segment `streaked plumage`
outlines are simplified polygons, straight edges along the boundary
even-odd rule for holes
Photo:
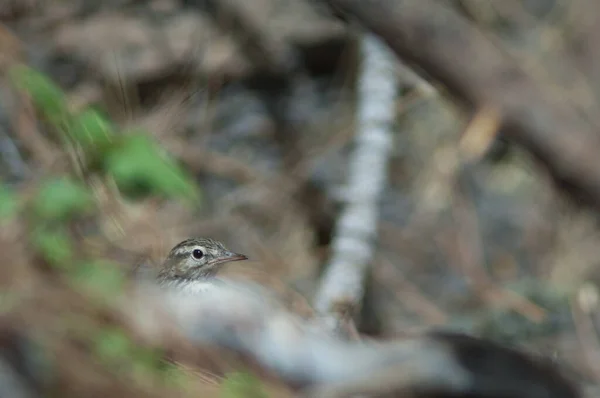
[[[225,247],[221,242],[208,238],[197,237],[184,240],[178,244],[170,251],[159,272],[157,278],[159,284],[165,287],[174,288],[183,293],[194,294],[202,292],[213,287],[219,283],[214,277],[218,271],[225,263],[248,259],[245,255],[232,252]]]

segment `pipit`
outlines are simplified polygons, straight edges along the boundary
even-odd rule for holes
[[[162,264],[157,268],[151,267],[145,264],[140,264],[134,271],[138,280],[156,284],[175,293],[187,295],[203,294],[220,287],[227,286],[246,291],[251,297],[268,297],[284,302],[289,309],[307,318],[313,315],[312,309],[303,297],[291,289],[283,291],[275,289],[277,293],[251,280],[222,279],[215,277],[223,265],[230,262],[248,260],[248,256],[230,251],[221,242],[208,238],[197,237],[188,239],[176,245],[170,252]]]
[[[158,272],[157,279],[160,286],[176,289],[181,292],[193,294],[203,292],[212,287],[217,282],[215,276],[225,263],[247,260],[247,256],[229,251],[221,242],[208,238],[195,237],[185,240],[176,245],[170,252]]]

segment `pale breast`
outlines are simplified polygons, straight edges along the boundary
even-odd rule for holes
[[[179,293],[187,295],[193,295],[205,293],[215,288],[214,282],[202,281],[170,281],[161,283],[161,286],[178,292]]]

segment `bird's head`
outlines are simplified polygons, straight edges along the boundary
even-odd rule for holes
[[[169,253],[159,273],[159,279],[164,280],[172,280],[176,279],[189,280],[197,280],[210,278],[215,275],[222,265],[229,262],[245,260],[248,259],[245,255],[235,253],[227,249],[221,242],[208,238],[201,238],[191,238],[177,244]]]

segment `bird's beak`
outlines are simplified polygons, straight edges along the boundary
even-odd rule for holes
[[[231,252],[228,252],[227,254],[223,256],[218,260],[217,259],[217,263],[224,263],[238,261],[246,260],[249,258],[248,257],[242,254],[235,253]]]
[[[247,260],[248,258],[248,257],[242,254],[232,253],[231,254],[228,258],[228,261],[238,261]]]

